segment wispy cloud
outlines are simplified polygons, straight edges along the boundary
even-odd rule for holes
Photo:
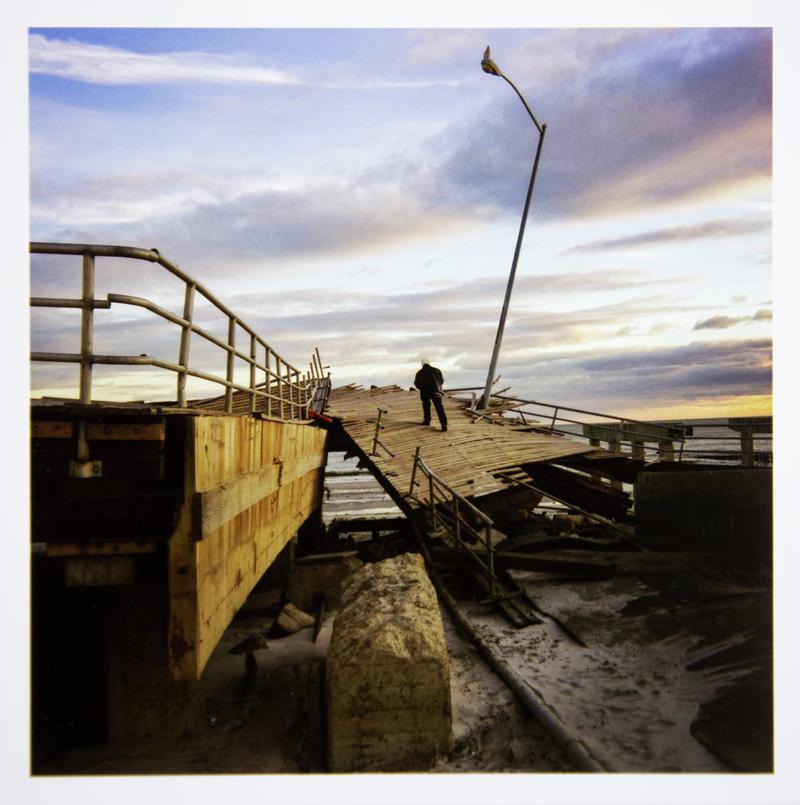
[[[768,230],[772,223],[766,219],[728,219],[705,222],[701,224],[663,228],[621,238],[594,241],[569,248],[563,253],[586,253],[634,248],[642,246],[686,242],[700,239],[721,238],[750,234]]]
[[[124,49],[66,39],[49,38],[40,34],[31,34],[29,40],[29,68],[32,73],[49,75],[81,82],[111,86],[187,82],[200,82],[230,85],[239,84],[284,86],[301,85],[332,89],[370,89],[419,88],[429,86],[457,86],[459,82],[451,80],[397,80],[363,77],[354,77],[350,80],[330,80],[302,77],[297,73],[252,63],[242,58],[206,52],[176,52],[156,54],[140,53]]]
[[[693,329],[698,330],[709,329],[713,330],[726,329],[744,323],[748,323],[766,321],[772,320],[773,316],[772,311],[761,309],[754,314],[749,316],[729,317],[731,316],[716,316],[697,322]]]
[[[186,52],[159,54],[146,54],[73,40],[51,39],[40,34],[31,34],[29,41],[29,65],[31,72],[52,75],[84,82],[109,85],[148,84],[183,81],[194,81],[283,85],[298,83],[298,77],[286,71],[252,65],[235,58],[217,54]]]

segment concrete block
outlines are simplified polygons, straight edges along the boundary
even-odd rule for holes
[[[419,555],[406,554],[361,568],[353,574],[343,590],[341,608],[335,620],[327,661],[328,741],[330,771],[337,772],[368,771],[421,771],[431,768],[437,756],[448,752],[452,745],[449,661],[436,594]]]

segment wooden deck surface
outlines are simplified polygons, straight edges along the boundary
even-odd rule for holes
[[[507,481],[493,476],[496,471],[512,472],[525,463],[551,461],[568,456],[592,452],[598,449],[559,437],[476,420],[466,409],[466,403],[445,395],[444,404],[448,419],[448,432],[441,432],[434,409],[431,426],[423,426],[419,393],[394,386],[368,389],[357,386],[347,386],[331,390],[325,413],[340,420],[348,434],[402,496],[409,491],[415,448],[420,446],[420,456],[433,471],[460,494],[469,497],[492,493],[507,485]],[[376,456],[372,454],[378,408],[384,409],[380,439],[395,456],[390,455],[378,445]]]

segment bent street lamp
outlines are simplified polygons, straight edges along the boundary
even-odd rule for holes
[[[490,48],[487,46],[481,64],[483,71],[489,74],[501,77],[512,87],[520,99],[539,133],[539,138],[521,221],[503,305],[484,391],[478,406],[481,410],[488,407],[506,319],[521,247],[528,215],[542,147],[547,125],[539,123],[525,99],[514,84],[500,69],[491,58]]]

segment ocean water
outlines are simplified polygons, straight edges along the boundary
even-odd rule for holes
[[[653,420],[651,424],[665,425],[673,427],[681,425],[690,426],[693,432],[684,442],[682,448],[679,441],[674,442],[675,459],[686,462],[735,465],[740,463],[741,443],[739,433],[729,428],[727,418],[706,418],[708,419]],[[761,466],[770,466],[772,462],[772,433],[754,434],[754,442],[755,464]],[[565,436],[585,444],[587,439],[579,437],[582,432],[582,425],[564,425],[561,429],[565,432]],[[645,456],[647,460],[657,460],[658,454],[655,443],[645,446]],[[623,451],[628,452],[631,448],[624,444]]]
[[[327,527],[335,519],[365,518],[380,519],[402,516],[400,511],[367,469],[359,469],[357,458],[345,458],[344,452],[329,452],[324,484],[323,521]]]

